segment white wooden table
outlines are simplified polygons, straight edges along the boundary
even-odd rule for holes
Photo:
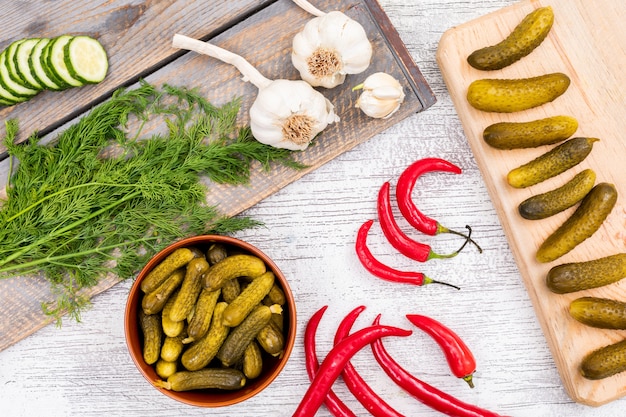
[[[304,366],[303,335],[307,319],[323,305],[330,305],[319,329],[317,342],[320,357],[330,349],[336,327],[343,316],[359,304],[367,307],[357,325],[366,325],[380,312],[384,322],[410,328],[403,316],[408,313],[427,314],[449,325],[461,335],[472,349],[478,362],[474,390],[450,374],[439,348],[427,337],[417,331],[409,339],[385,341],[398,362],[427,382],[466,401],[509,416],[579,416],[622,416],[626,398],[595,408],[574,403],[565,393],[512,255],[436,63],[435,54],[440,36],[449,28],[511,4],[515,0],[379,0],[438,98],[438,102],[427,111],[414,115],[276,193],[244,213],[264,222],[267,227],[238,234],[270,255],[289,278],[298,305],[298,333],[296,345],[285,370],[267,390],[244,403],[224,409],[200,409],[181,404],[157,393],[137,371],[126,349],[122,318],[131,281],[123,282],[93,299],[93,307],[84,313],[80,324],[66,320],[61,329],[50,325],[0,353],[0,414],[4,416],[141,416],[210,415],[233,416],[290,416],[309,385]],[[379,259],[399,269],[419,268],[429,276],[462,286],[461,292],[440,286],[417,288],[380,281],[364,270],[354,254],[355,233],[362,222],[375,216],[375,201],[379,186],[386,180],[395,181],[405,166],[422,157],[442,157],[461,166],[463,175],[433,174],[420,179],[418,195],[420,207],[449,227],[460,229],[469,223],[484,251],[481,255],[470,246],[456,258],[417,265],[395,252],[386,243],[376,225],[370,233],[370,247]],[[438,415],[390,382],[373,359],[368,349],[356,355],[353,363],[374,389],[400,412],[408,416]],[[460,240],[448,236],[427,237],[410,231],[403,222],[406,232],[443,252],[455,249]],[[358,415],[368,415],[340,381],[333,388]],[[323,407],[318,415],[330,415]]]

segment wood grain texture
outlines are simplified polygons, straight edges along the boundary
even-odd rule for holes
[[[573,320],[567,312],[570,301],[584,295],[591,295],[626,300],[625,282],[594,290],[565,295],[553,295],[544,284],[549,268],[562,263],[588,260],[626,251],[624,228],[626,224],[626,166],[623,162],[626,146],[622,138],[626,123],[623,112],[626,104],[626,94],[623,88],[626,78],[623,68],[626,48],[626,29],[620,20],[626,13],[626,4],[612,0],[598,1],[591,9],[585,1],[544,1],[528,0],[451,29],[443,35],[437,57],[470,144],[500,218],[559,369],[566,389],[576,401],[598,405],[622,396],[626,393],[626,375],[619,375],[603,381],[590,381],[580,375],[579,366],[583,357],[592,350],[620,340],[626,336],[625,332],[592,329]],[[517,205],[527,197],[558,187],[584,168],[592,168],[597,174],[597,182],[615,183],[619,196],[616,206],[599,231],[568,254],[550,263],[542,264],[535,260],[536,248],[574,211],[575,207],[545,220],[531,221],[521,218],[517,211]],[[507,184],[506,175],[510,170],[547,151],[549,146],[534,149],[506,151],[490,148],[482,139],[482,131],[487,125],[500,121],[528,121],[559,114],[574,116],[580,124],[575,136],[588,136],[600,139],[587,159],[576,167],[552,179],[526,189],[514,189]],[[523,78],[556,71],[566,73],[571,79],[571,85],[564,95],[546,105],[522,112],[507,114],[485,113],[472,108],[466,100],[467,87],[471,81],[480,78]],[[532,53],[515,64],[498,71],[484,72],[470,68],[465,59],[475,49],[496,43],[508,34],[523,17],[536,7],[552,5],[556,21],[546,40]]]
[[[344,85],[323,93],[333,103],[341,121],[327,128],[309,149],[296,155],[296,159],[306,165],[307,169],[295,170],[280,166],[265,171],[260,165],[253,166],[250,183],[240,187],[207,183],[209,191],[205,201],[227,216],[236,215],[339,155],[403,119],[432,105],[435,99],[414,62],[410,61],[407,52],[389,21],[377,4],[371,1],[345,1],[342,6],[345,13],[361,23],[368,33],[375,52],[370,66],[365,73],[348,77]],[[283,0],[270,5],[249,17],[231,16],[234,25],[210,41],[244,57],[269,78],[298,79],[297,72],[290,62],[291,42],[295,34],[312,17],[289,1]],[[248,124],[248,111],[258,92],[252,84],[241,81],[242,76],[234,67],[195,53],[187,53],[144,79],[156,86],[167,84],[196,88],[214,104],[221,105],[240,96],[242,103],[238,123],[242,125]],[[0,350],[33,333],[50,321],[41,310],[40,303],[54,301],[55,297],[44,280],[27,277],[15,277],[0,281],[0,303],[2,311],[11,319],[0,323]],[[370,119],[354,106],[358,95],[350,91],[351,87],[362,82],[367,75],[379,71],[390,73],[400,80],[406,93],[405,101],[398,112],[388,119]],[[120,279],[111,276],[82,292],[90,297],[114,285]],[[143,126],[142,131],[146,136],[157,132],[164,125],[158,121]],[[0,163],[0,170],[6,174],[11,163],[6,159]],[[195,25],[190,25],[190,29],[183,27],[177,32],[187,35],[194,32]],[[122,52],[126,55],[132,54],[137,45],[131,44]],[[165,49],[169,49],[174,32],[170,32]],[[39,112],[36,106],[31,108],[23,107],[30,112]],[[54,139],[56,130],[45,139]],[[386,39],[387,32],[394,38]],[[186,13],[193,13],[195,9],[191,8]]]
[[[140,375],[126,351],[122,318],[131,281],[123,282],[94,297],[92,310],[84,312],[81,323],[66,321],[60,329],[49,325],[29,337],[0,352],[0,404],[3,416],[26,417],[39,415],[99,417],[103,415],[132,417],[155,416],[290,416],[308,387],[302,341],[306,320],[323,305],[329,305],[319,330],[317,341],[320,357],[328,353],[337,324],[352,308],[362,304],[368,306],[354,328],[366,325],[380,312],[384,322],[406,327],[405,313],[422,313],[437,318],[458,332],[473,350],[478,363],[474,390],[451,375],[439,348],[426,336],[418,333],[397,343],[384,342],[399,363],[425,381],[465,401],[514,417],[613,417],[623,415],[624,398],[595,408],[573,402],[565,391],[484,180],[435,58],[439,41],[446,30],[516,3],[516,0],[381,0],[382,6],[438,98],[436,104],[424,112],[414,114],[267,197],[244,212],[266,223],[266,227],[237,234],[269,254],[288,277],[298,305],[298,333],[295,347],[287,365],[274,384],[253,399],[226,409],[207,410],[182,405],[158,393]],[[372,228],[369,240],[372,251],[379,259],[397,268],[421,270],[434,278],[444,279],[462,286],[459,292],[436,286],[416,288],[381,282],[362,269],[353,252],[354,237],[361,222],[376,215],[375,196],[383,181],[395,181],[402,170],[416,159],[433,156],[447,158],[463,168],[463,175],[424,175],[414,194],[421,209],[451,227],[473,226],[475,239],[484,247],[482,255],[471,249],[450,260],[418,264],[400,255],[384,241],[380,229]],[[355,367],[380,395],[403,415],[414,417],[441,416],[394,385],[380,369],[366,349],[353,358]],[[441,251],[454,250],[460,241],[448,236],[429,237],[415,232],[404,222],[399,222],[407,234]],[[358,416],[369,415],[339,380],[333,388]],[[331,416],[323,406],[316,416]]]

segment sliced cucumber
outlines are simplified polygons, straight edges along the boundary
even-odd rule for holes
[[[52,40],[48,47],[49,48],[48,61],[51,70],[55,73],[57,77],[70,86],[77,88],[85,84],[71,75],[65,62],[65,55],[64,51],[65,47],[74,37],[70,35],[62,35]]]
[[[72,77],[79,80],[84,83],[89,83],[93,84],[101,82],[106,76],[108,69],[108,58],[105,50],[98,40],[87,36],[75,36],[66,44],[64,49],[65,59],[65,64],[69,72]]]
[[[18,48],[20,44],[24,42],[24,38],[13,42],[7,47],[3,53],[6,55],[5,62],[9,76],[13,82],[30,89],[30,86],[26,82],[20,75],[15,67],[14,62],[15,53]]]
[[[34,76],[29,65],[29,59],[32,53],[33,47],[41,40],[38,38],[29,38],[21,42],[16,49],[15,54],[13,59],[14,61],[15,68],[19,76],[33,89],[44,89],[44,87]]]
[[[7,56],[7,49],[0,54],[0,79],[2,80],[4,89],[16,97],[28,99],[37,94],[40,91],[28,88],[23,85],[16,82],[11,78],[9,70],[9,66]]]
[[[33,48],[29,57],[28,62],[29,67],[33,76],[44,88],[52,90],[63,90],[62,86],[49,77],[44,68],[42,55],[45,48],[51,40],[47,38],[41,38]]]
[[[50,50],[53,43],[55,39],[51,39],[47,44],[42,51],[40,59],[41,59],[41,65],[47,76],[56,84],[61,88],[59,89],[65,89],[70,87],[70,85],[63,81],[56,73],[52,68],[49,60]]]

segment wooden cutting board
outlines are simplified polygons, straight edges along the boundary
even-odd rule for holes
[[[587,260],[626,251],[626,114],[626,71],[626,26],[622,23],[626,13],[626,2],[619,0],[527,0],[448,30],[441,38],[437,54],[437,60],[464,128],[470,146],[474,154],[520,270],[525,285],[551,350],[566,391],[576,402],[597,406],[622,396],[626,393],[626,373],[598,381],[585,380],[579,373],[580,362],[588,352],[626,337],[626,332],[594,329],[580,324],[571,318],[567,310],[570,301],[581,296],[590,295],[626,300],[626,282],[568,295],[557,295],[550,292],[545,285],[546,274],[551,267],[561,263]],[[617,204],[599,231],[568,254],[550,264],[540,264],[535,259],[536,250],[543,240],[573,212],[574,208],[547,219],[536,221],[524,220],[517,212],[517,205],[529,196],[555,188],[584,168],[594,168],[598,182],[615,183],[619,193]],[[497,150],[489,147],[481,138],[484,127],[499,121],[527,121],[560,114],[569,115],[578,119],[579,129],[574,136],[591,136],[600,138],[589,157],[578,166],[550,180],[527,189],[514,189],[505,182],[508,171],[544,153],[549,147],[524,150]],[[517,78],[534,76],[557,71],[567,73],[572,82],[567,92],[553,102],[537,108],[512,114],[491,114],[473,109],[466,100],[467,87],[473,80],[481,78]],[[466,57],[476,49],[500,42],[531,10],[548,5],[552,6],[555,14],[555,23],[547,39],[530,55],[502,70],[486,72],[474,69],[467,64]],[[493,279],[497,279],[497,270],[493,270]]]
[[[167,84],[196,88],[214,104],[219,105],[239,97],[243,98],[238,123],[248,124],[248,110],[257,94],[256,87],[243,81],[240,73],[233,67],[208,57],[175,49],[171,45],[173,34],[180,33],[194,38],[206,40],[243,56],[269,78],[298,79],[299,75],[291,63],[290,55],[293,37],[313,16],[302,10],[291,0],[219,0],[204,2],[189,0],[163,0],[136,5],[130,0],[94,0],[87,2],[57,0],[52,14],[46,4],[14,2],[0,15],[0,50],[16,39],[31,37],[51,37],[63,33],[83,33],[98,38],[109,53],[109,74],[101,84],[57,92],[44,92],[26,103],[0,109],[0,122],[14,118],[19,120],[22,130],[17,141],[24,141],[34,131],[53,139],[57,132],[78,119],[90,108],[107,99],[115,89],[123,86],[136,87],[139,77],[156,86]],[[366,141],[401,120],[425,109],[435,103],[435,97],[384,11],[376,0],[319,0],[312,3],[322,11],[340,10],[363,25],[373,46],[372,62],[365,73],[348,76],[345,83],[331,90],[323,90],[323,94],[334,104],[341,121],[325,129],[310,148],[293,156],[308,167],[299,171],[277,165],[268,171],[257,164],[253,167],[249,184],[237,187],[208,183],[207,204],[216,206],[223,215],[234,216],[339,155]],[[16,276],[0,280],[0,351],[50,323],[51,319],[42,312],[41,303],[53,301],[55,297],[47,282],[41,277]],[[354,106],[358,95],[350,90],[368,75],[381,70],[395,76],[403,86],[406,96],[401,108],[389,119],[371,119]],[[118,283],[121,277],[109,276],[83,293],[89,298]],[[3,191],[10,164],[8,158],[0,161],[0,187]],[[142,130],[146,136],[158,129],[148,123]],[[6,148],[0,142],[0,159],[6,156]],[[0,123],[0,138],[4,137],[4,123]]]

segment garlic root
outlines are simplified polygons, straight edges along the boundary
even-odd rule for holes
[[[294,3],[304,10],[313,15],[318,17],[322,16],[326,14],[325,12],[321,11],[307,1],[305,0],[293,0]]]

